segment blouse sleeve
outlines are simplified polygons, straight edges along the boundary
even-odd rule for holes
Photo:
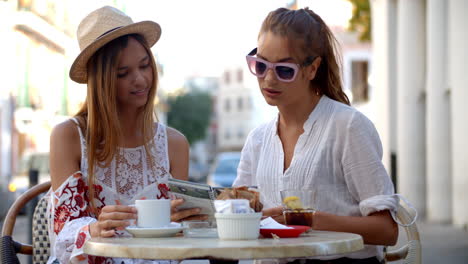
[[[233,183],[233,186],[251,186],[255,185],[255,172],[256,164],[254,160],[255,158],[254,143],[253,145],[254,139],[253,140],[255,130],[248,135],[245,143],[241,153],[241,158],[237,170],[237,176]]]
[[[346,130],[342,159],[343,172],[349,190],[352,195],[359,203],[361,214],[365,216],[377,211],[388,210],[393,211],[397,210],[398,203],[398,199],[394,194],[394,189],[393,184],[385,169],[381,160],[383,154],[381,142],[377,132],[372,122],[359,112],[355,112]]]
[[[86,241],[91,238],[89,231],[89,224],[96,222],[95,218],[89,211],[87,193],[88,187],[80,171],[70,176],[56,191],[51,192],[49,206],[49,235],[51,239],[51,248],[53,248],[52,254],[58,259],[60,263],[88,263],[88,258],[83,251],[83,246]]]

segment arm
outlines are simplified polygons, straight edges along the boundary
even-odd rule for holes
[[[50,138],[50,171],[52,187],[52,190],[57,190],[68,177],[74,173],[80,170],[81,149],[79,133],[75,124],[70,120],[68,120],[56,126],[52,131]]]
[[[77,126],[72,120],[67,120],[54,128],[51,134],[50,147],[50,169],[52,189],[57,191],[68,178],[80,170],[81,154],[81,148],[80,137]],[[115,235],[115,228],[122,228],[130,224],[126,221],[121,220],[136,219],[136,209],[126,206],[109,205],[111,206],[104,206],[97,222],[90,224],[90,232],[92,237],[102,236],[109,237]],[[77,199],[81,199],[86,202],[88,198],[84,196]],[[77,213],[81,216],[84,216],[84,208],[83,212]],[[87,182],[83,181],[83,183],[87,186]],[[61,200],[64,204],[68,202]]]
[[[114,229],[130,224],[126,221],[121,220],[136,218],[135,209],[131,207],[117,206],[104,206],[98,220],[89,210],[89,206],[86,194],[88,187],[88,183],[80,171],[81,151],[81,144],[77,126],[70,120],[57,125],[51,133],[50,148],[50,169],[52,185],[52,190],[50,203],[51,209],[49,217],[49,231],[54,250],[54,254],[61,262],[66,263],[73,261],[79,263],[83,262],[87,264],[87,259],[83,251],[82,247],[85,241],[91,237],[98,236],[108,237],[116,234]],[[134,210],[129,213],[128,210]]]
[[[253,171],[254,163],[253,159],[254,153],[252,143],[253,132],[251,132],[247,138],[245,143],[242,149],[240,160],[237,170],[237,176],[232,185],[236,187],[239,186],[251,186],[255,185],[254,180],[253,181],[254,175]]]
[[[183,134],[176,130],[168,127],[167,129],[168,145],[168,153],[170,165],[170,172],[173,177],[177,179],[184,180],[188,180],[189,151],[189,145],[187,140]]]
[[[70,119],[56,126],[51,133],[50,144],[50,170],[52,187],[51,198],[49,203],[51,208],[49,219],[49,234],[54,252],[53,254],[63,263],[67,263],[72,260],[78,263],[87,263],[87,259],[82,250],[82,246],[85,240],[90,238],[88,225],[96,221],[87,211],[87,203],[85,197],[85,192],[86,184],[80,172],[80,140],[76,125]]]
[[[170,165],[170,172],[173,177],[177,179],[184,180],[188,180],[189,146],[188,142],[184,135],[178,131],[172,128],[167,127],[168,145],[168,153]],[[184,203],[183,199],[171,200],[171,221],[178,222],[182,221],[195,220],[204,220],[208,219],[208,215],[199,215],[200,211],[200,208],[194,208],[182,210],[178,210],[177,207]]]
[[[317,230],[324,230],[331,231],[355,233],[362,236],[365,244],[384,245],[395,245],[398,237],[398,227],[391,216],[388,210],[373,213],[368,216],[359,217],[351,216],[340,216],[318,211],[314,213],[312,229]]]
[[[393,185],[381,161],[382,157],[382,149],[380,140],[373,124],[365,116],[356,111],[347,123],[342,137],[341,160],[341,167],[348,190],[356,201],[359,201],[359,206],[362,217],[330,215],[324,212],[318,212],[314,215],[313,226],[318,229],[324,230],[345,231],[359,234],[363,237],[365,244],[391,245],[395,244],[398,236],[398,228],[388,210],[397,210],[394,208]],[[369,203],[370,199],[374,202]]]

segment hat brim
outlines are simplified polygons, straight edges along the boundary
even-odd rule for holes
[[[108,33],[99,38],[92,43],[83,50],[81,52],[77,57],[73,63],[70,69],[69,75],[72,80],[78,83],[87,83],[87,63],[90,58],[97,50],[105,45],[111,41],[119,37],[130,34],[139,34],[143,36],[146,40],[149,46],[151,47],[159,40],[161,33],[161,29],[158,23],[151,21],[141,21],[115,30]]]

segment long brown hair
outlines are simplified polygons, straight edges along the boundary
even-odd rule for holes
[[[80,126],[85,134],[88,165],[88,198],[91,204],[91,210],[98,216],[100,212],[97,209],[94,202],[95,192],[94,184],[95,180],[94,170],[96,165],[108,167],[118,152],[118,146],[121,146],[123,132],[119,122],[116,83],[118,63],[123,49],[127,46],[130,37],[135,39],[144,47],[148,54],[153,72],[153,81],[148,95],[148,99],[142,110],[142,122],[141,126],[144,139],[146,152],[149,153],[149,148],[153,142],[152,137],[155,119],[154,108],[154,99],[156,95],[158,76],[154,57],[146,41],[141,35],[135,34],[130,34],[115,39],[98,50],[89,60],[87,66],[88,75],[87,86],[87,96],[83,105],[76,115],[80,122]]]
[[[259,37],[264,33],[271,32],[287,38],[290,44],[291,52],[297,60],[302,62],[307,58],[312,58],[321,57],[321,63],[318,69],[315,77],[311,82],[311,87],[315,87],[317,94],[324,94],[330,98],[348,105],[350,105],[349,99],[343,90],[341,75],[341,58],[338,47],[338,43],[330,29],[316,13],[306,7],[298,10],[291,10],[284,8],[279,8],[269,13],[263,22],[260,30]]]

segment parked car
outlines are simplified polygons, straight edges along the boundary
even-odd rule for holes
[[[199,162],[197,162],[190,160],[189,164],[189,168],[188,175],[189,181],[201,183],[206,183],[207,179],[208,171],[208,167],[205,165]]]
[[[231,187],[233,182],[237,175],[237,168],[239,164],[241,152],[220,152],[217,156],[213,165],[210,173],[208,176],[208,184],[214,187]]]

